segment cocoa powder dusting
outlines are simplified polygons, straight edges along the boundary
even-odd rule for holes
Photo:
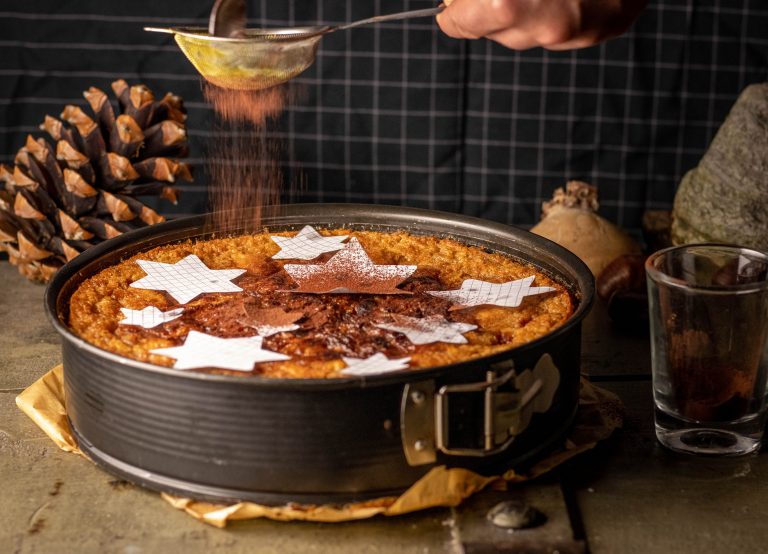
[[[202,84],[204,97],[212,105],[216,117],[215,138],[211,141],[206,161],[209,178],[209,199],[213,215],[209,223],[215,231],[240,226],[248,232],[260,228],[264,206],[279,205],[284,177],[279,164],[280,142],[271,135],[269,127],[282,113],[287,101],[287,94],[282,86],[260,91],[248,91],[224,89],[206,82]],[[225,216],[221,213],[244,208],[248,208],[248,220],[233,222],[231,216]]]
[[[264,337],[264,348],[307,359],[325,360],[346,356],[365,358],[381,351],[389,357],[400,357],[412,354],[415,348],[403,335],[377,327],[378,322],[389,321],[394,313],[414,317],[442,316],[452,321],[475,323],[471,314],[449,314],[450,301],[427,294],[436,284],[443,289],[436,274],[420,269],[418,274],[407,279],[401,286],[412,296],[363,295],[351,294],[322,295],[297,293],[285,289],[291,287],[290,278],[282,271],[260,276],[247,274],[236,281],[244,292],[233,294],[206,294],[186,305],[182,316],[164,325],[149,329],[126,327],[119,330],[125,341],[129,332],[163,338],[177,338],[195,330],[223,337],[253,336],[253,324],[281,325],[295,322],[300,328],[289,333],[280,333]]]
[[[670,366],[670,378],[677,408],[682,415],[693,420],[712,422],[735,420],[747,414],[759,371],[759,360],[739,365],[738,361],[723,362],[713,353],[714,345],[711,338],[706,332],[689,329],[685,329],[670,333],[667,346]]]

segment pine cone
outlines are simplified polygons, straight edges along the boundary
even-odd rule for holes
[[[0,164],[0,251],[6,251],[12,264],[17,265],[20,272],[31,280],[48,281],[64,263],[92,245],[132,229],[164,221],[162,216],[139,200],[138,196],[155,195],[176,203],[177,191],[172,185],[177,179],[192,180],[189,166],[172,158],[186,156],[188,150],[185,126],[186,113],[181,98],[168,93],[158,101],[145,85],[129,86],[123,79],[111,83],[121,112],[117,116],[106,93],[94,87],[83,93],[94,114],[89,115],[78,106],[66,105],[59,119],[48,116],[40,127],[50,135],[52,142],[29,136],[25,146],[18,151],[12,168]]]

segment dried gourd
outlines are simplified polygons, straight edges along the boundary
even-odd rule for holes
[[[588,267],[596,277],[611,261],[620,256],[630,254],[641,254],[640,244],[614,224],[597,214],[598,204],[596,187],[580,181],[569,181],[564,188],[556,189],[551,200],[543,204],[542,220],[531,229],[532,232],[549,239],[566,248],[578,256]]]

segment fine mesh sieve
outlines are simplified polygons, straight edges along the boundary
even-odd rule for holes
[[[239,36],[229,37],[213,36],[205,28],[189,27],[167,28],[145,27],[146,31],[172,33],[180,48],[197,70],[205,79],[222,88],[245,90],[260,90],[285,82],[307,69],[314,61],[319,42],[323,35],[336,31],[374,23],[418,17],[434,16],[443,10],[443,5],[435,8],[403,12],[375,17],[335,26],[322,25],[316,26],[283,28],[244,29]]]

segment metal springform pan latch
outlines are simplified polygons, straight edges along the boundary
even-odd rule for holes
[[[405,384],[401,404],[401,434],[404,453],[410,466],[415,466],[436,462],[438,451],[450,456],[486,457],[501,453],[528,427],[533,413],[545,413],[549,408],[560,381],[560,373],[549,354],[544,354],[532,370],[528,369],[518,373],[511,360],[486,371],[485,381],[437,386],[433,379]]]

